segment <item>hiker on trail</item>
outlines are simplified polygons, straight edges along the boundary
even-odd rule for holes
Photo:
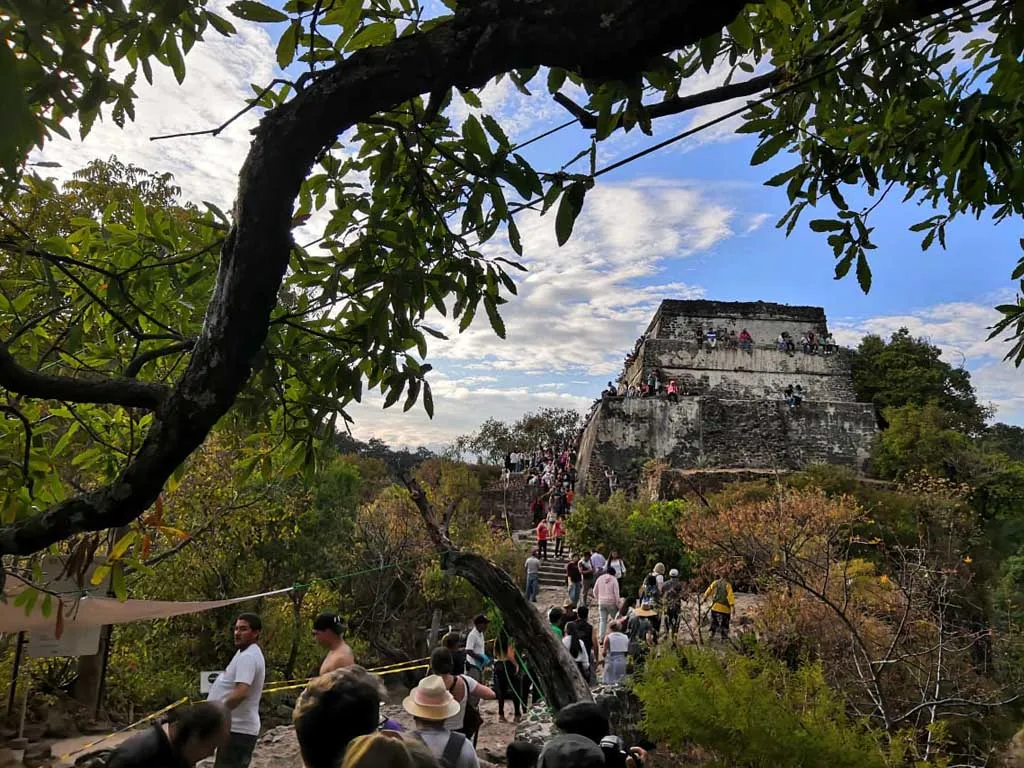
[[[612,550],[609,559],[608,566],[613,572],[615,577],[619,582],[621,587],[621,582],[626,572],[626,566],[617,550]]]
[[[231,712],[220,702],[203,702],[172,712],[167,723],[155,725],[119,744],[113,751],[106,763],[106,768],[181,768],[190,767],[213,754],[215,750],[227,744],[230,737]]]
[[[536,529],[537,542],[540,555],[544,560],[548,559],[547,549],[550,530],[546,521],[541,520]]]
[[[460,705],[453,697],[441,675],[432,674],[422,679],[403,701],[403,709],[414,718],[416,726],[414,734],[446,768],[479,768],[479,761],[471,741],[462,734],[451,730],[446,723],[460,712]]]
[[[639,596],[642,605],[648,605],[653,608],[655,612],[650,622],[653,628],[656,638],[660,630],[660,619],[661,591],[657,579],[659,575],[653,572],[646,577],[644,582],[639,591]]]
[[[550,628],[555,635],[561,640],[565,634],[563,628],[565,619],[563,610],[557,606],[552,608],[548,612],[548,619]]]
[[[562,643],[569,653],[582,677],[589,682],[590,678],[590,660],[587,649],[582,640],[581,636],[582,630],[577,621],[571,621],[566,624]]]
[[[494,651],[495,658],[494,665],[494,688],[498,703],[499,722],[506,722],[505,713],[505,700],[512,699],[514,711],[514,722],[518,723],[521,718],[519,691],[521,686],[518,663],[516,659],[514,644],[506,631],[502,629],[496,637]]]
[[[567,587],[568,599],[575,606],[579,605],[582,586],[582,576],[578,561],[570,560],[566,566]]]
[[[591,553],[591,564],[594,570],[595,576],[604,572],[607,567],[607,560],[599,551],[595,550]]]
[[[497,698],[493,689],[478,682],[468,675],[454,676],[451,657],[447,649],[437,648],[430,655],[430,673],[441,677],[447,690],[459,706],[457,711],[445,720],[445,725],[449,730],[461,733],[475,744],[477,736],[482,720],[476,701],[480,699],[493,700]]]
[[[479,683],[483,677],[483,671],[490,661],[485,651],[485,641],[484,636],[489,620],[485,615],[481,614],[474,617],[474,626],[467,636],[465,649],[466,655],[466,673]]]
[[[538,556],[539,552],[535,550],[525,562],[526,582],[526,596],[527,600],[535,603],[539,592],[539,582],[541,562]]]
[[[664,564],[659,562],[654,567],[652,573],[656,578],[659,594],[663,588],[664,582],[665,567]]]
[[[360,666],[354,665],[339,669],[313,679],[301,693],[293,711],[293,721],[304,768],[335,768],[339,765],[348,746],[357,737],[373,733],[380,726],[380,704],[387,696],[381,679]]]
[[[233,632],[236,653],[225,671],[216,678],[208,696],[208,701],[220,701],[232,712],[232,717],[229,741],[216,750],[215,768],[247,768],[260,731],[259,705],[262,694],[266,672],[265,660],[258,643],[262,627],[262,620],[257,614],[243,613],[235,620]]]
[[[564,554],[564,546],[565,528],[562,520],[559,516],[554,522],[551,533],[555,541],[555,545],[554,558],[561,558]]]
[[[353,665],[355,661],[354,654],[343,638],[344,630],[344,623],[340,617],[333,613],[325,612],[318,615],[313,621],[313,633],[318,644],[329,650],[319,669],[319,674],[323,675],[333,670]]]
[[[611,622],[609,629],[602,642],[602,654],[604,662],[604,671],[602,683],[613,684],[618,683],[627,672],[627,657],[629,649],[629,637],[622,632],[623,626],[621,621],[617,620]]]
[[[633,646],[632,651],[639,660],[645,657],[650,647],[657,643],[657,632],[655,621],[658,616],[658,611],[653,602],[645,599],[633,613],[632,617],[628,620],[626,632]]]
[[[720,630],[722,641],[728,639],[730,620],[735,601],[732,585],[727,579],[720,577],[711,583],[703,595],[704,600],[712,599],[712,603],[710,611],[710,637],[714,638],[716,630]]]
[[[666,619],[666,632],[668,637],[674,639],[678,633],[681,607],[683,596],[683,584],[679,577],[679,571],[673,568],[669,572],[669,579],[663,584],[662,595],[662,601],[665,609]]]
[[[619,607],[621,599],[618,580],[615,576],[615,573],[610,566],[597,580],[594,587],[594,594],[599,614],[599,637],[603,640],[610,624]]]
[[[594,585],[596,580],[595,571],[592,564],[591,557],[591,550],[585,549],[583,555],[578,562],[583,581],[582,592],[580,602],[583,606],[588,604],[589,594]]]
[[[585,606],[581,606],[577,611],[576,622],[577,633],[587,652],[591,671],[593,671],[597,662],[597,652],[599,645],[597,637],[597,630],[589,621],[589,608]],[[591,677],[587,676],[587,681],[591,682]]]
[[[448,649],[452,656],[453,662],[453,674],[458,675],[466,673],[466,659],[465,642],[460,632],[449,630],[441,639],[442,646]]]

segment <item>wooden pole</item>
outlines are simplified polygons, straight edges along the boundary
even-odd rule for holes
[[[25,631],[20,631],[18,635],[9,688],[7,707],[7,712],[9,716],[13,713],[16,695],[17,683],[25,642]]]

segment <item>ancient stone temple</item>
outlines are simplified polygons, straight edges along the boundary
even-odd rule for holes
[[[862,470],[869,456],[877,425],[873,405],[856,402],[850,372],[850,353],[844,349],[804,351],[801,341],[807,331],[820,341],[829,333],[823,308],[758,302],[721,302],[698,300],[664,300],[634,353],[628,359],[618,382],[620,392],[647,381],[655,372],[663,393],[652,397],[604,396],[589,416],[580,446],[578,492],[601,493],[607,491],[606,469],[614,472],[620,486],[636,482],[644,463],[655,458],[678,470],[792,470],[818,462],[847,465]],[[801,386],[804,401],[794,407],[786,402],[786,388]],[[780,350],[777,340],[784,331],[794,341],[795,351]],[[674,379],[681,393],[675,397],[664,394],[664,387]],[[744,328],[753,339],[749,348],[741,348],[738,339]],[[714,349],[705,340],[709,329],[718,335]]]

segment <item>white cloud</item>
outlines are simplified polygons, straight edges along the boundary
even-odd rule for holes
[[[771,214],[762,212],[753,215],[748,218],[744,234],[750,234],[761,228],[766,222],[772,218]]]
[[[466,379],[456,380],[434,372],[430,377],[435,409],[435,419],[429,420],[419,403],[405,414],[396,406],[386,411],[381,409],[381,398],[374,396],[349,411],[356,421],[352,427],[353,434],[360,439],[376,437],[396,446],[438,446],[451,443],[457,436],[473,432],[486,417],[512,422],[527,412],[546,407],[568,408],[586,412],[592,403],[592,398],[553,392],[541,387],[533,388],[521,386],[471,386]]]
[[[207,200],[227,209],[232,205],[239,171],[250,143],[249,132],[259,119],[256,111],[243,116],[217,137],[207,136],[181,138],[152,142],[149,137],[216,127],[240,109],[253,94],[249,84],[267,85],[275,75],[274,45],[263,26],[231,18],[239,34],[226,39],[211,29],[186,57],[186,78],[179,86],[169,69],[154,64],[154,83],[151,87],[140,74],[136,87],[136,120],[119,129],[110,119],[96,123],[85,140],[67,140],[57,137],[32,159],[61,163],[61,168],[46,172],[63,179],[95,158],[106,159],[112,155],[152,171],[171,171],[186,198],[197,202]],[[66,125],[72,136],[77,136],[77,122]]]
[[[953,302],[940,304],[901,314],[877,316],[859,320],[847,318],[832,322],[832,330],[839,344],[856,346],[864,334],[873,333],[886,338],[904,326],[915,336],[923,337],[941,349],[943,359],[952,365],[969,370],[980,401],[994,404],[997,409],[996,420],[1024,425],[1024,371],[1001,361],[1007,349],[1000,340],[988,340],[991,326],[1000,316],[989,303]]]
[[[672,180],[644,179],[622,184],[600,184],[590,192],[571,240],[560,249],[555,242],[553,215],[542,218],[531,212],[518,218],[528,273],[514,275],[519,293],[501,308],[508,337],[503,341],[495,336],[482,312],[470,329],[460,335],[449,320],[439,324],[451,337],[449,341],[432,343],[429,358],[436,368],[430,379],[435,389],[435,418],[432,423],[421,414],[379,411],[379,400],[352,410],[356,435],[375,435],[399,444],[439,444],[475,429],[484,418],[517,419],[524,412],[547,406],[588,409],[593,398],[572,393],[591,389],[596,397],[604,381],[618,372],[626,354],[650,320],[658,303],[666,297],[695,298],[704,295],[701,287],[660,279],[669,262],[710,250],[733,233],[734,210],[714,199],[708,190]],[[506,245],[488,244],[488,255],[515,258]],[[458,381],[450,371],[456,366],[473,374]],[[498,381],[482,384],[477,372],[487,372]]]

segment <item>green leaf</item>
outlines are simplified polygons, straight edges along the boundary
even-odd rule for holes
[[[846,230],[846,226],[843,222],[836,220],[814,219],[809,222],[809,226],[812,231],[817,232],[842,231]]]
[[[789,144],[789,136],[783,132],[772,136],[760,144],[754,152],[751,158],[751,165],[758,165],[764,163],[776,154],[783,148]]]
[[[211,12],[207,12],[207,18],[209,22],[220,35],[227,36],[236,34],[236,28],[227,20]]]
[[[185,76],[185,66],[183,57],[178,47],[176,39],[173,35],[168,35],[162,47],[175,78],[180,85],[183,81]]]
[[[722,36],[721,29],[713,34],[701,39],[699,45],[699,49],[702,65],[706,72],[710,72],[721,46]]]
[[[287,21],[288,17],[285,13],[254,0],[237,0],[228,6],[229,12],[238,17],[249,21],[270,23]]]
[[[508,148],[511,144],[509,139],[497,121],[490,115],[484,115],[482,119],[484,126],[501,148]]]
[[[293,21],[291,25],[282,35],[278,43],[276,50],[276,56],[279,67],[283,69],[290,65],[294,59],[295,54],[302,31],[302,27],[299,21]]]
[[[121,564],[116,564],[111,571],[111,586],[116,598],[121,601],[127,600],[127,591],[124,578],[124,570]]]
[[[422,389],[423,387],[423,392],[422,396],[424,409],[429,418],[433,418],[434,412],[434,407],[431,389],[429,383],[423,380]]]
[[[479,109],[482,108],[482,102],[474,91],[466,91],[460,91],[462,98],[468,106]]]
[[[25,88],[18,70],[18,62],[9,45],[5,41],[0,47],[0,117],[0,167],[9,171],[11,178],[34,137],[33,125],[34,121],[25,94]]]
[[[558,67],[554,67],[549,70],[548,75],[547,84],[549,92],[553,94],[560,90],[566,79],[567,74],[566,70]]]
[[[741,11],[734,21],[727,28],[735,42],[743,48],[749,50],[753,45],[754,38],[753,31],[748,18],[745,12]]]
[[[574,182],[563,193],[556,216],[555,228],[557,241],[559,246],[564,245],[570,237],[576,220],[582,209],[586,188],[583,182]]]
[[[482,158],[490,158],[492,153],[488,140],[480,123],[474,115],[469,115],[463,124],[462,129],[462,134],[468,148]]]
[[[396,35],[396,29],[393,22],[377,22],[366,26],[358,32],[346,46],[347,50],[353,51],[368,47],[377,46],[394,40]]]
[[[865,294],[869,293],[872,281],[872,274],[865,254],[862,251],[858,253],[857,260],[856,274],[859,286]]]
[[[492,328],[498,337],[502,339],[506,339],[506,329],[503,321],[498,312],[496,304],[490,296],[484,297],[484,306]]]
[[[523,251],[520,233],[514,220],[509,216],[507,229],[509,242],[514,251],[520,256],[523,256]],[[1022,262],[1021,268],[1024,268],[1024,262]]]
[[[853,252],[849,252],[836,264],[835,271],[835,279],[838,280],[846,276],[852,266],[853,260]]]

